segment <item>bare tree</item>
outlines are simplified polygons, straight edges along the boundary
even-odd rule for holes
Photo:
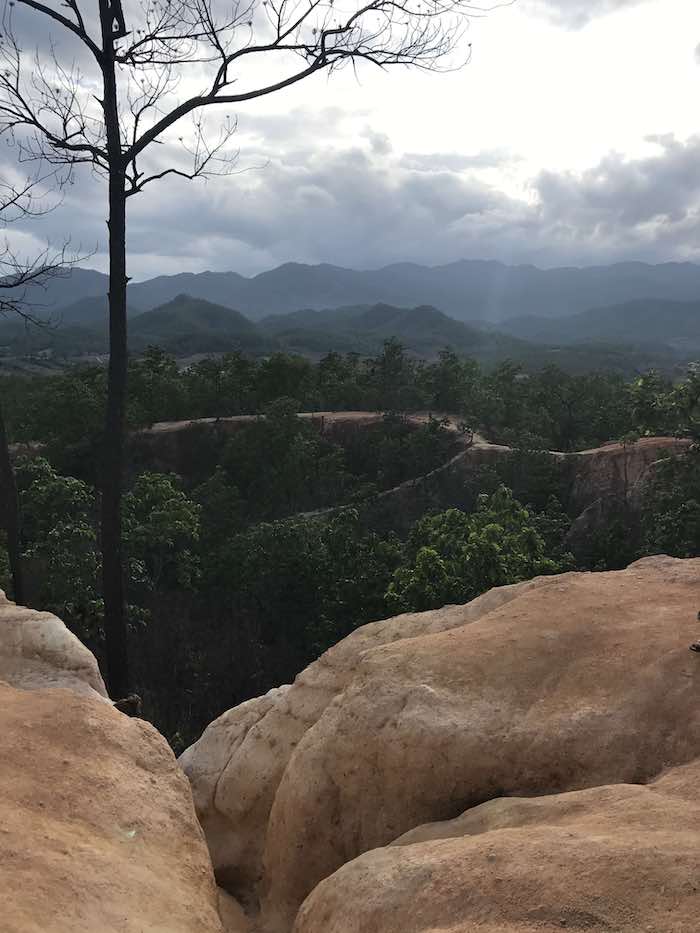
[[[15,141],[22,159],[35,159],[72,167],[86,162],[108,185],[110,357],[101,478],[101,534],[108,682],[113,696],[125,696],[130,690],[121,550],[120,504],[122,485],[127,359],[126,201],[159,179],[174,175],[190,179],[230,171],[233,161],[228,147],[236,120],[225,116],[212,136],[204,124],[204,113],[216,104],[232,106],[279,92],[316,74],[363,62],[383,68],[400,65],[439,70],[456,47],[469,17],[483,10],[461,0],[235,0],[232,8],[217,0],[145,0],[123,8],[121,0],[98,0],[97,12],[78,0],[7,0],[0,66],[0,130]],[[18,36],[17,9],[52,37],[43,50],[28,55]],[[54,35],[75,41],[75,54],[59,54]],[[193,121],[190,130],[173,129],[188,116]],[[176,156],[163,143],[182,144]],[[169,164],[159,161],[170,152]],[[175,141],[169,131],[181,133]]]
[[[49,320],[38,316],[29,300],[29,289],[44,286],[49,278],[64,273],[77,259],[68,257],[66,245],[55,251],[48,246],[28,258],[22,257],[5,242],[0,247],[0,318],[10,315],[18,316],[27,326],[47,326]],[[15,602],[25,602],[26,594],[21,555],[21,521],[17,489],[10,451],[1,398],[0,399],[0,514],[7,538],[7,547]],[[52,208],[43,198],[45,178],[33,177],[20,184],[0,182],[0,226],[4,227],[16,220],[42,215]]]

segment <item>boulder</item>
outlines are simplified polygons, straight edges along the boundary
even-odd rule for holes
[[[264,700],[253,723],[239,721],[235,711],[216,723],[183,758],[209,838],[216,826],[214,857],[218,875],[236,878],[235,892],[251,909],[261,899],[260,929],[273,933],[289,933],[301,903],[322,880],[361,854],[386,845],[413,828],[432,821],[445,821],[496,797],[558,794],[602,785],[651,782],[665,767],[685,764],[700,755],[700,660],[686,649],[695,636],[700,588],[700,561],[651,558],[616,573],[561,575],[492,591],[466,606],[395,618],[359,629],[303,672],[292,687]],[[231,752],[229,758],[214,751],[224,744]],[[246,852],[256,867],[246,867]]]
[[[484,933],[536,933],[610,931],[617,933],[689,933],[697,929],[700,906],[700,803],[697,792],[700,775],[700,759],[673,770],[649,786],[619,784],[539,798],[501,798],[472,809],[454,821],[419,827],[389,847],[375,849],[348,863],[316,887],[300,910],[293,933],[443,933],[447,931],[480,931]]]
[[[217,879],[252,911],[258,908],[258,891],[262,876],[262,860],[270,811],[283,774],[300,740],[351,682],[364,653],[379,646],[408,638],[459,627],[482,616],[529,590],[550,585],[552,577],[539,579],[492,590],[463,607],[448,607],[428,613],[407,614],[388,620],[363,626],[329,650],[297,677],[294,684],[270,691],[267,695],[247,702],[226,712],[209,726],[199,740],[182,754],[179,760],[191,783],[197,814],[206,834]]]
[[[36,611],[15,605],[0,590],[0,680],[18,688],[32,690],[50,687],[64,687],[87,696],[107,698],[107,693],[95,657],[66,627],[62,621],[50,613]]]
[[[95,694],[58,689],[26,691],[0,684],[0,733],[3,739],[0,760],[0,923],[3,933],[221,933],[215,884],[203,835],[195,816],[188,785],[164,739],[149,724],[124,716]]]

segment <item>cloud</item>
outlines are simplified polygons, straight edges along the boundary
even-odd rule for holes
[[[440,263],[466,257],[495,258],[511,262],[533,262],[543,265],[603,263],[626,259],[657,261],[700,258],[700,136],[683,141],[667,136],[650,139],[651,154],[633,160],[613,153],[582,174],[542,172],[531,180],[532,198],[509,197],[449,154],[426,154],[424,160],[384,154],[358,146],[326,151],[300,149],[272,161],[264,170],[200,187],[182,185],[178,194],[156,208],[145,200],[133,210],[130,248],[156,264],[146,274],[161,271],[152,254],[154,242],[164,257],[183,256],[183,265],[253,272],[290,260],[333,263],[353,267],[375,267],[400,260]]]
[[[522,7],[537,14],[544,15],[560,25],[572,29],[581,29],[590,22],[603,16],[640,5],[648,0],[526,0]]]
[[[640,235],[644,231],[662,239],[691,222],[696,222],[700,203],[700,135],[683,142],[669,135],[649,137],[647,141],[656,147],[656,152],[646,157],[633,160],[614,153],[607,156],[597,165],[581,174],[541,172],[535,181],[544,222],[564,223],[581,235],[605,237],[606,233],[623,236]]]
[[[496,168],[507,164],[511,164],[520,160],[517,155],[506,150],[496,149],[492,150],[485,150],[471,154],[452,152],[428,153],[406,153],[400,162],[405,168],[423,171],[445,171],[462,172],[469,169],[481,169]]]
[[[549,266],[635,260],[658,261],[691,259],[700,262],[700,135],[682,141],[672,135],[649,138],[647,155],[633,159],[613,152],[582,173],[541,171],[530,180],[529,196],[516,197],[499,189],[494,180],[512,167],[504,152],[403,154],[389,149],[380,132],[364,130],[349,144],[318,145],[315,137],[304,142],[295,129],[273,157],[266,148],[246,153],[246,163],[265,167],[205,183],[176,181],[155,186],[129,203],[129,272],[138,279],[180,271],[229,270],[252,274],[287,261],[322,262],[367,269],[402,260],[439,264],[463,258],[489,258]],[[51,214],[15,231],[26,249],[28,235],[61,243],[68,232],[85,248],[100,244],[93,264],[105,267],[104,183],[87,175],[65,194],[65,203]]]

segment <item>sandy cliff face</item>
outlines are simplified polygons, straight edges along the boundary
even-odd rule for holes
[[[592,450],[566,455],[572,471],[571,497],[576,506],[582,511],[598,500],[611,496],[622,500],[626,499],[634,500],[648,473],[655,463],[664,458],[681,455],[691,447],[690,439],[667,437],[651,437],[641,439],[632,444],[612,443]]]
[[[686,797],[668,788],[692,785],[692,772],[677,771],[651,788],[625,787],[649,782],[700,757],[700,660],[686,649],[695,636],[700,594],[700,562],[652,558],[619,573],[562,575],[493,591],[468,605],[389,620],[360,629],[300,675],[294,685],[223,716],[183,758],[222,880],[253,910],[260,908],[256,928],[273,933],[309,933],[487,930],[511,933],[559,928],[644,930],[687,930],[695,890],[687,886],[697,871],[695,828],[679,832]],[[462,821],[385,848],[423,824],[453,820],[466,812]],[[643,896],[631,880],[638,870],[640,887],[667,877],[668,897]],[[649,802],[650,823],[623,818]],[[576,885],[579,871],[578,897],[561,900],[567,885]],[[668,906],[684,901],[674,919],[668,919]],[[508,798],[543,797],[535,806]],[[649,867],[655,851],[660,853],[656,870]],[[598,885],[602,902],[593,902]]]
[[[633,444],[610,443],[595,449],[570,453],[550,452],[559,467],[573,514],[583,513],[579,536],[598,526],[604,519],[606,502],[628,500],[634,509],[639,509],[645,479],[659,458],[682,455],[692,445],[689,439],[670,437],[645,437]],[[446,418],[446,425],[454,434],[459,451],[448,462],[424,476],[406,482],[382,493],[372,506],[388,516],[392,525],[407,528],[428,509],[461,506],[465,482],[476,470],[496,465],[513,452],[510,447],[490,443],[477,434],[470,446],[460,431],[457,418]],[[227,438],[256,420],[255,416],[236,416],[227,418],[157,424],[130,436],[130,450],[133,463],[143,468],[171,471],[190,477],[200,471],[203,454],[206,465],[220,453]],[[354,432],[370,430],[382,422],[383,414],[375,412],[319,412],[299,414],[331,438],[341,440]],[[407,423],[417,426],[426,423],[427,413],[406,415]]]
[[[205,842],[195,814],[188,784],[164,739],[149,724],[122,716],[108,701],[94,658],[54,616],[16,607],[0,594],[0,929],[5,933],[221,933],[215,883]]]

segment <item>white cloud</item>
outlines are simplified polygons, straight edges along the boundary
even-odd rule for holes
[[[647,0],[525,0],[524,7],[542,15],[546,15],[561,25],[574,29],[580,29],[595,19],[639,5]]]

